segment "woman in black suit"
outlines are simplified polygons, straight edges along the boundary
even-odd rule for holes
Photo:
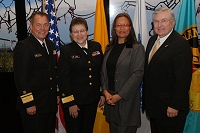
[[[70,34],[73,41],[65,46],[61,47],[61,51],[60,58],[58,65],[59,86],[66,124],[67,133],[92,133],[98,104],[98,101],[100,106],[104,104],[104,97],[100,96],[101,95],[100,90],[100,73],[102,64],[103,56],[101,46],[98,42],[90,41],[87,40],[88,32],[88,26],[86,20],[82,18],[74,18],[71,22],[69,30],[70,30]]]
[[[110,127],[110,133],[136,133],[137,127],[141,124],[140,107],[140,102],[139,87],[142,80],[143,75],[144,63],[144,57],[145,53],[143,45],[139,44],[136,38],[133,26],[130,16],[126,13],[120,13],[115,17],[112,28],[112,40],[110,44],[107,48],[107,51],[104,58],[102,69],[102,87],[107,103],[105,106],[104,112],[106,119],[109,123]]]

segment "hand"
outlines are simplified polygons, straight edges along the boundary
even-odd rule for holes
[[[30,115],[34,115],[36,112],[36,106],[32,106],[28,108],[26,108],[27,113]]]
[[[107,102],[107,104],[114,105],[116,105],[110,100],[112,99],[112,95],[106,90],[104,90],[104,94]]]
[[[99,107],[103,106],[105,102],[105,97],[104,96],[100,96],[99,104],[98,102]]]
[[[113,102],[111,103],[115,103],[114,104],[120,100],[121,100],[121,98],[118,94],[114,94],[116,95],[113,95],[111,101]]]
[[[174,109],[170,107],[168,107],[167,112],[167,116],[170,117],[176,117],[178,114],[178,110]]]
[[[77,105],[72,105],[74,106],[69,107],[69,113],[73,118],[77,118],[78,116],[78,111],[80,110]]]

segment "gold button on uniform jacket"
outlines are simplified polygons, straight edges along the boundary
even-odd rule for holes
[[[73,41],[73,42],[62,47],[61,48],[61,54],[60,59],[58,65],[58,69],[59,87],[61,96],[61,100],[64,106],[64,107],[68,107],[72,106],[76,104],[80,104],[85,105],[93,103],[100,100],[100,76],[101,66],[103,58],[103,56],[100,44],[96,42],[92,41],[88,41],[88,45],[87,54],[81,48],[77,43]]]

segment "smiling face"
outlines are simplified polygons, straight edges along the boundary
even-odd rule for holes
[[[175,23],[170,17],[168,12],[166,11],[162,11],[164,12],[161,12],[157,14],[156,13],[153,19],[154,29],[154,30],[156,34],[159,34],[157,35],[161,38],[165,36],[169,33],[171,32],[174,27]]]
[[[120,17],[118,18],[117,19],[115,25],[115,31],[118,37],[118,43],[124,43],[127,36],[129,35],[131,27],[130,26],[129,20],[125,17]]]
[[[49,22],[47,17],[46,16],[36,15],[35,14],[33,21],[34,22],[31,22],[30,26],[31,32],[35,37],[42,41],[45,39],[48,33],[49,29]]]
[[[71,31],[71,36],[73,40],[77,43],[82,46],[85,46],[88,34],[88,30],[87,32],[85,25],[84,27],[84,24],[76,24],[72,26]]]

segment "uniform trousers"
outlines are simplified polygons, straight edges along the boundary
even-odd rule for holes
[[[183,131],[185,123],[186,117],[181,118],[177,117],[172,117],[174,118],[158,119],[154,118],[150,118],[151,133],[183,133]]]
[[[37,113],[33,115],[30,115],[24,112],[20,112],[21,116],[22,124],[24,132],[25,133],[55,133],[56,117],[56,112],[54,113]]]
[[[86,105],[81,105],[77,104],[77,106],[78,106],[80,110],[78,112],[78,116],[77,118],[73,118],[73,117],[69,115],[69,108],[64,108],[64,112],[66,127],[67,133],[92,133],[93,131],[94,123],[96,115],[97,110],[98,102],[94,102],[94,103]]]
[[[110,133],[136,133],[137,129],[137,127],[135,126],[121,126],[117,124],[111,120],[110,124],[109,122],[110,129]]]

